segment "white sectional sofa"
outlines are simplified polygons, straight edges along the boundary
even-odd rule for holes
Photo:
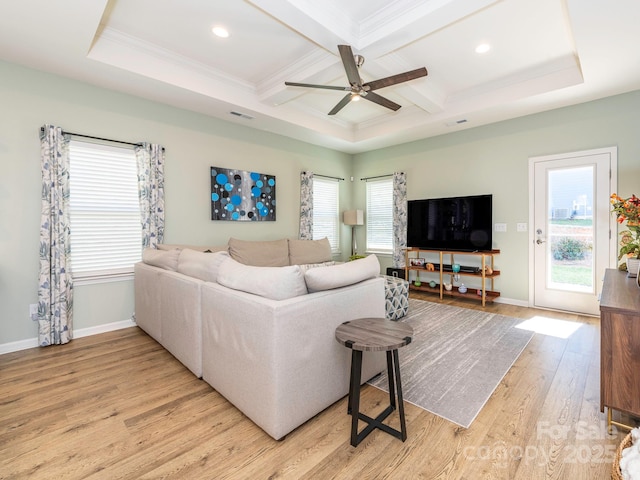
[[[197,376],[202,378],[272,437],[279,439],[347,394],[349,381],[350,351],[335,341],[335,328],[344,321],[364,317],[385,317],[384,279],[378,276],[380,267],[375,256],[343,264],[333,264],[328,243],[285,239],[275,242],[245,242],[231,239],[227,248],[211,248],[212,254],[190,248],[178,248],[163,246],[163,250],[145,251],[142,262],[135,266],[136,323],[170,352]],[[383,352],[364,355],[362,382],[384,370],[386,363]]]

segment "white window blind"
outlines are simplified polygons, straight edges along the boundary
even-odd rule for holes
[[[334,252],[339,250],[339,184],[337,180],[314,177],[313,182],[313,240],[327,237]]]
[[[393,249],[393,179],[385,179],[376,181],[367,181],[366,186],[366,252],[392,253]]]
[[[141,260],[142,240],[141,218],[138,194],[137,168],[135,154],[132,148],[110,146],[76,141],[72,140],[70,144],[70,214],[71,266],[74,279],[83,280],[123,276],[133,273],[133,265]]]

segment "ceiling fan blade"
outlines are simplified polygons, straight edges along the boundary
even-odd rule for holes
[[[380,79],[365,83],[363,86],[365,87],[369,87],[369,91],[371,91],[382,88],[409,81],[418,78],[422,77],[427,76],[428,72],[427,72],[426,68],[423,67],[418,69],[398,74]]]
[[[351,94],[347,94],[328,114],[329,115],[334,115],[337,113],[348,104],[351,100],[352,95]]]
[[[349,83],[352,85],[361,85],[362,81],[359,74],[358,70],[351,47],[348,45],[338,45],[338,47]]]
[[[402,106],[394,102],[373,92],[368,92],[366,95],[361,97],[365,99],[390,109],[396,111]]]
[[[290,86],[303,87],[314,88],[325,89],[345,91],[351,91],[351,87],[345,87],[325,85],[309,84],[303,83],[289,82],[285,82],[285,85]]]

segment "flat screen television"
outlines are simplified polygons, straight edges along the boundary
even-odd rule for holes
[[[482,195],[416,200],[409,200],[408,208],[407,246],[416,248],[440,250],[473,251],[487,251],[492,249],[492,195]]]

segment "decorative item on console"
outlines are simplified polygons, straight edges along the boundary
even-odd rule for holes
[[[618,261],[626,256],[626,264],[621,264],[620,269],[626,269],[629,277],[636,277],[640,266],[640,199],[634,195],[625,199],[614,193],[611,196],[612,213],[615,213],[619,224],[626,222],[627,230],[619,232],[620,238],[620,248],[618,256]]]
[[[467,292],[467,287],[466,287],[463,282],[458,288],[459,293],[464,294]]]
[[[427,261],[423,258],[409,258],[410,266],[415,267],[425,267],[425,262]]]

